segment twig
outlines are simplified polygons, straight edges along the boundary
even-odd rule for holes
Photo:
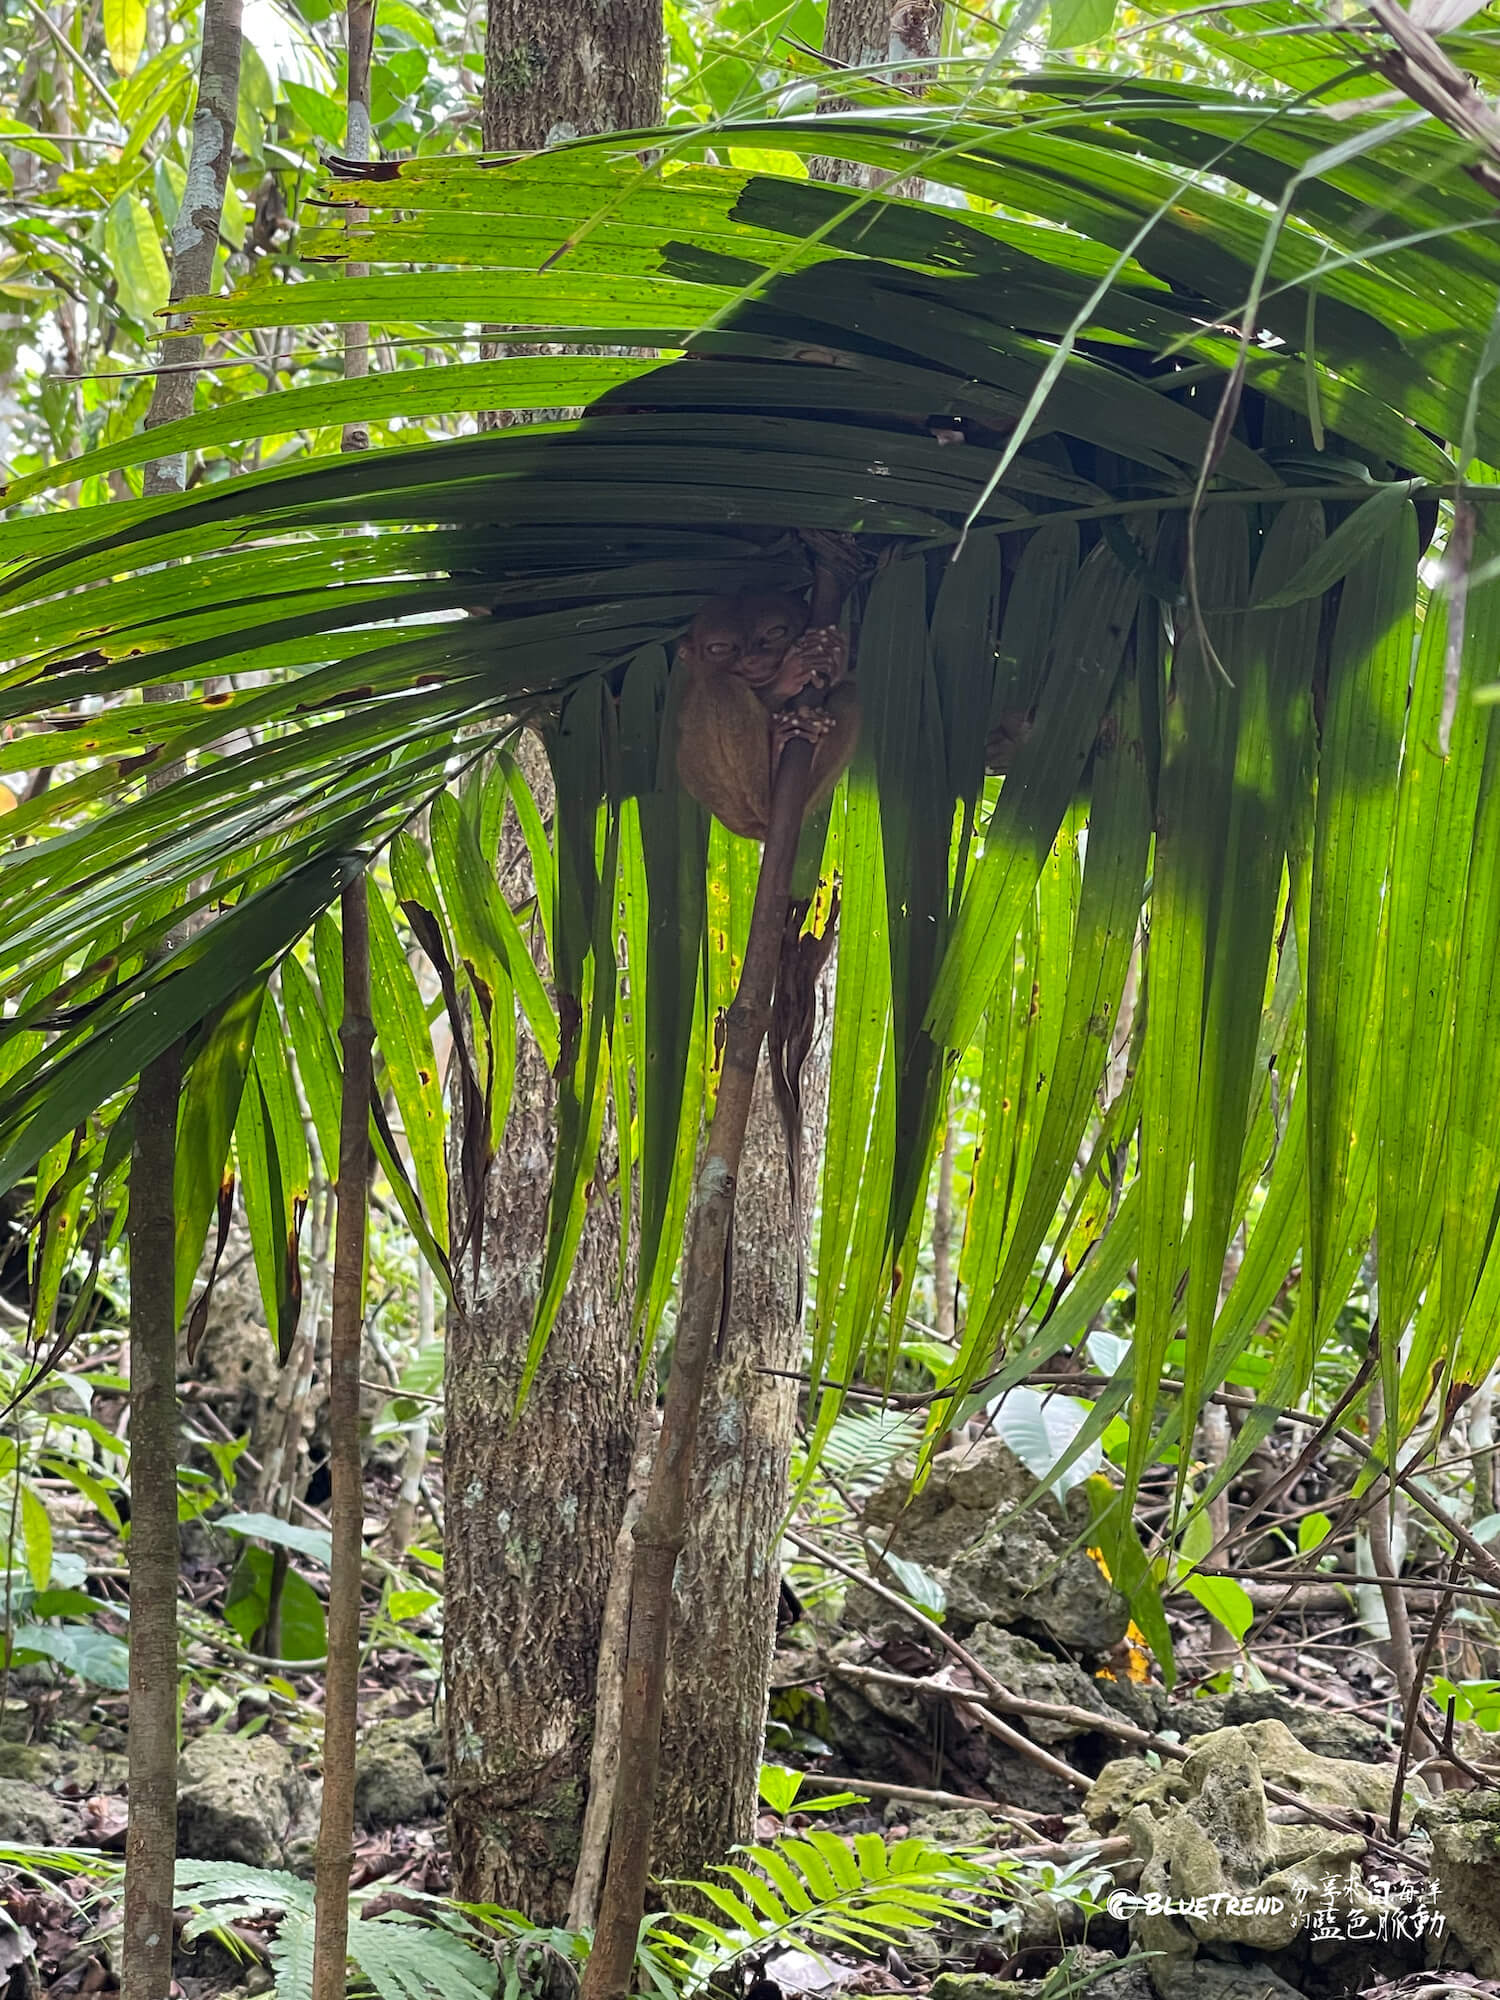
[[[1068,1704],[1054,1703],[1011,1694],[986,1691],[987,1701],[1012,1713],[1057,1722],[1085,1732],[1109,1735],[1137,1747],[1151,1750],[1170,1761],[1184,1761],[1189,1753],[1183,1745],[1143,1729],[1112,1713],[1101,1713]],[[839,1663],[831,1670],[838,1678],[890,1687],[904,1691],[982,1705],[976,1698],[977,1691],[964,1689],[934,1677],[919,1678],[852,1663]]]
[[[872,1797],[911,1802],[945,1810],[978,1809],[1029,1830],[1043,1815],[1032,1814],[980,1797],[832,1774],[800,1772],[802,1787],[815,1790],[836,1791],[852,1790]]]
[[[976,1657],[919,1608],[872,1577],[858,1571],[791,1528],[784,1530],[785,1538],[814,1559],[868,1589],[916,1621],[934,1636],[938,1643],[971,1672],[985,1690],[1008,1701],[1015,1699]],[[1018,1753],[1078,1789],[1087,1790],[1091,1782],[1018,1731],[992,1717],[982,1725]]]
[[[1452,1602],[1453,1592],[1446,1591],[1435,1609],[1414,1667],[1414,1683],[1406,1704],[1404,1725],[1399,1749],[1388,1830],[1393,1841],[1399,1837],[1401,1800],[1406,1771],[1419,1718],[1426,1674],[1439,1634]],[[1457,1555],[1450,1564],[1450,1574],[1456,1574],[1459,1566]],[[1425,1731],[1436,1742],[1434,1733],[1429,1728]]]

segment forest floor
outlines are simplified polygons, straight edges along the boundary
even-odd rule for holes
[[[1229,1546],[1247,1623],[1238,1640],[1185,1589],[1160,1600],[1149,1647],[1094,1548],[1083,1486],[1039,1498],[1033,1471],[994,1435],[943,1452],[918,1496],[889,1449],[853,1456],[792,1539],[767,1731],[767,1760],[804,1773],[791,1793],[768,1784],[758,1840],[815,1828],[923,1839],[982,1859],[991,1879],[976,1923],[921,1929],[895,1950],[762,1950],[721,1992],[760,2000],[882,1992],[954,2000],[1055,2000],[1085,1990],[1109,2000],[1417,2000],[1500,1992],[1500,1697],[1482,1693],[1500,1669],[1493,1593],[1446,1594],[1454,1579],[1442,1551],[1412,1521],[1401,1584],[1429,1688],[1439,1672],[1462,1691],[1468,1712],[1447,1733],[1431,1702],[1401,1766],[1406,1714],[1343,1528],[1356,1466],[1325,1453],[1279,1493],[1299,1442],[1277,1438],[1228,1495],[1241,1525],[1268,1491],[1276,1504]],[[115,1993],[111,1937],[125,1836],[126,1697],[31,1655],[0,1687],[0,2000]],[[319,1673],[256,1659],[224,1621],[244,1583],[246,1542],[200,1521],[185,1524],[182,1615],[187,1643],[178,1845],[184,1855],[310,1878],[318,1814]],[[450,1889],[444,1724],[438,1708],[442,1610],[432,1571],[416,1567],[396,1617],[388,1577],[370,1611],[361,1704],[355,1879],[365,1918]],[[240,2000],[268,1990],[275,1915],[238,1914],[215,1934],[185,1913],[175,1992],[183,2000]],[[89,1626],[64,1626],[79,1664],[91,1645],[120,1650],[126,1584],[117,1539],[95,1512],[59,1494],[58,1539],[87,1581]],[[396,1490],[391,1464],[371,1468],[368,1513],[384,1519]],[[1170,1504],[1170,1471],[1143,1496],[1142,1531]],[[1151,1894],[1204,1901],[1197,1913],[1148,1908]],[[74,1856],[27,1867],[17,1848],[41,1845]],[[1328,1527],[1309,1554],[1299,1524],[1312,1515]],[[310,1601],[323,1576],[292,1555]]]
[[[1396,1843],[1384,1838],[1403,1723],[1392,1673],[1355,1615],[1350,1581],[1326,1579],[1266,1602],[1245,1649],[1225,1648],[1225,1634],[1191,1598],[1172,1601],[1170,1624],[1178,1675],[1171,1691],[1120,1614],[1092,1556],[1055,1552],[1048,1588],[1001,1622],[1006,1581],[984,1550],[977,1511],[947,1504],[928,1521],[903,1515],[886,1540],[918,1549],[962,1613],[927,1628],[858,1584],[835,1595],[830,1574],[803,1560],[791,1573],[808,1601],[787,1600],[774,1674],[767,1756],[808,1773],[790,1811],[762,1813],[758,1839],[813,1825],[929,1841],[990,1856],[1001,1886],[980,1929],[939,1926],[878,1957],[793,1948],[758,1959],[758,1994],[912,1993],[940,2000],[1019,2000],[1088,1990],[1114,2000],[1330,2000],[1500,1993],[1500,1963],[1434,1925],[1430,1839],[1404,1812]],[[183,1756],[179,1836],[184,1853],[309,1874],[317,1824],[317,1679],[250,1678],[242,1668],[196,1681]],[[445,1757],[431,1629],[417,1651],[395,1643],[370,1649],[363,1685],[355,1888],[379,1887],[368,1913],[451,1887],[444,1821]],[[0,1722],[0,1844],[27,1842],[123,1854],[125,1700],[35,1667],[15,1672]],[[0,1895],[0,2000],[116,1992],[108,1935],[117,1877],[11,1869]],[[1195,1889],[1300,1891],[1294,1937],[1178,1921],[1169,1945],[1113,1906],[1174,1867]],[[264,1951],[275,1918],[249,1916],[183,1945],[176,1969],[181,2000],[241,2000],[270,1986]],[[229,1590],[230,1570],[204,1552],[188,1561],[184,1588],[207,1607]],[[1494,1740],[1468,1723],[1453,1740],[1475,1783],[1495,1782]],[[1367,1914],[1321,1910],[1326,1883],[1353,1859]],[[1419,1795],[1432,1760],[1419,1751],[1405,1781]],[[829,1789],[863,1794],[863,1802],[817,1810]],[[1460,1627],[1471,1667],[1485,1664],[1484,1647]],[[887,1511],[877,1491],[864,1508],[867,1530]],[[1437,1595],[1415,1590],[1415,1617],[1429,1617]],[[1369,1911],[1389,1907],[1384,1936],[1371,1932]],[[1067,1511],[1051,1510],[1061,1552]],[[1500,1950],[1500,1892],[1490,1926]],[[996,1685],[1016,1704],[1003,1715]]]

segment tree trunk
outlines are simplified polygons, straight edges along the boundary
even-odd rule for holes
[[[122,2000],[159,2000],[171,1984],[176,1826],[178,1675],[176,1602],[180,1556],[176,1484],[177,1448],[174,1182],[181,1046],[176,1043],[141,1072],[136,1092],[129,1217],[131,1304],[130,1347],[131,1490],[128,1816],[121,1974]],[[170,304],[209,290],[236,125],[241,47],[241,0],[206,0],[189,169],[174,231]],[[191,413],[201,338],[164,338],[146,429]],[[146,496],[183,491],[186,477],[184,454],[176,453],[146,463],[142,485]],[[148,702],[179,698],[183,687],[167,682],[145,690]],[[151,775],[147,788],[159,789],[183,773],[179,763]],[[168,952],[181,940],[175,932],[164,943]]]
[[[240,0],[205,0],[197,102],[194,111],[189,166],[172,237],[171,304],[210,292],[236,126],[242,41]],[[182,323],[170,316],[151,404],[143,427],[149,429],[192,414],[197,369],[205,347],[200,335],[175,331]],[[146,464],[143,489],[147,496],[184,490],[186,457],[179,452]]]
[[[857,70],[883,65],[926,62],[940,54],[942,38],[942,0],[828,0],[821,54],[833,64]],[[886,178],[854,161],[823,157],[808,160],[813,178],[852,188],[868,187]],[[913,95],[920,95],[926,82],[921,72],[904,72],[895,67],[871,82],[882,88],[904,87]],[[920,179],[899,184],[894,192],[920,198],[922,188]],[[832,111],[851,109],[849,99],[831,99],[822,108]]]
[[[370,1159],[369,1108],[372,1078],[372,1041],[367,886],[362,874],[346,886],[341,899],[344,1005],[340,1036],[343,1056],[328,1413],[332,1494],[321,1818],[316,1857],[316,1919],[312,1971],[312,2000],[342,2000],[346,1987],[349,1885],[353,1861],[362,1567],[363,1469],[360,1448],[360,1368]]]
[[[177,1742],[177,1597],[179,1558],[176,1475],[177,1453],[174,1168],[181,1046],[176,1042],[143,1073],[136,1095],[129,1220],[130,1278],[130,1479],[131,1483],[128,1814],[121,1987],[124,2000],[159,2000],[170,1985],[173,1943]]]
[[[548,5],[545,0],[488,0],[483,107],[483,143],[487,150],[532,151],[572,136],[652,125],[660,119],[662,104],[664,40],[660,0],[575,0],[567,7]]]
[[[772,789],[768,826],[735,997],[726,1014],[719,1090],[689,1205],[672,1366],[663,1405],[662,1428],[646,1498],[633,1532],[634,1554],[619,1754],[609,1859],[594,1940],[580,1989],[581,2000],[624,2000],[632,1985],[639,1922],[644,1911],[655,1837],[675,1570],[686,1540],[694,1499],[693,1471],[704,1392],[722,1333],[726,1261],[756,1075],[769,1026],[798,840],[808,796],[811,749],[806,737],[794,737],[780,752]],[[812,626],[836,623],[845,586],[830,564],[818,561],[809,607]]]
[[[555,1085],[536,1043],[518,1024],[515,1083],[504,1145],[487,1178],[478,1279],[468,1250],[455,1259],[455,1297],[446,1346],[446,1686],[450,1748],[450,1816],[456,1892],[462,1899],[505,1903],[545,1923],[564,1919],[576,1864],[592,1741],[595,1674],[605,1599],[633,1453],[638,1403],[627,1303],[618,1294],[618,1208],[607,1191],[592,1200],[568,1292],[519,1423],[511,1424],[539,1283],[555,1142]],[[531,886],[524,841],[508,817],[500,866],[501,890],[514,902]],[[463,1243],[468,1230],[455,1105],[450,1180],[453,1242]],[[536,747],[522,753],[535,789],[546,793],[545,763]]]
[[[688,1538],[674,1579],[674,1610],[654,1866],[659,1875],[700,1875],[753,1833],[780,1581],[779,1523],[789,1498],[789,1464],[797,1411],[797,1384],[768,1370],[796,1371],[802,1359],[802,1328],[797,1309],[797,1266],[784,1133],[762,1061],[755,1088],[736,1192],[733,1313],[725,1333],[724,1352],[705,1389]],[[820,1034],[803,1071],[802,1188],[812,1190],[823,1145],[830,1046],[827,1032]],[[831,967],[821,983],[831,1001]]]
[[[565,1919],[577,1859],[591,1752],[596,1663],[613,1554],[629,1480],[639,1406],[627,1300],[618,1296],[618,1208],[605,1193],[591,1202],[568,1292],[519,1424],[511,1424],[536,1299],[555,1146],[555,1091],[545,1063],[523,1023],[518,1023],[514,1096],[502,1149],[487,1178],[477,1282],[469,1253],[458,1259],[446,1350],[445,1473],[447,1504],[446,1685],[450,1759],[450,1825],[457,1895],[521,1908],[539,1922]],[[488,0],[482,139],[489,150],[530,150],[567,135],[650,124],[660,117],[663,43],[661,0],[589,0],[562,11],[539,0]],[[534,893],[524,843],[509,820],[501,860],[501,886],[513,903]],[[462,1243],[469,1225],[457,1162],[462,1156],[461,1107],[455,1102],[451,1137],[453,1241]],[[544,760],[532,751],[529,776],[545,782]]]

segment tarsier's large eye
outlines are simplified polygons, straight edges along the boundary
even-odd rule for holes
[[[738,649],[733,641],[722,640],[708,642],[704,649],[711,658],[724,658],[733,656]]]
[[[790,637],[790,627],[784,622],[762,628],[760,635],[763,640],[778,641]]]

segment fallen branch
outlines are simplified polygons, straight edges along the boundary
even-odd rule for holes
[[[784,1530],[785,1538],[814,1559],[864,1587],[904,1613],[932,1634],[939,1644],[971,1672],[985,1690],[1008,1700],[1015,1699],[978,1659],[932,1619],[898,1593],[842,1561],[791,1528]],[[1086,1791],[1092,1782],[1021,1733],[991,1716],[982,1726],[1016,1752],[1076,1788]]]
[[[942,1810],[977,1809],[1029,1830],[1046,1816],[1003,1805],[990,1799],[881,1781],[819,1773],[798,1772],[803,1788],[824,1791],[852,1790],[871,1797],[914,1803]]]
[[[1181,1744],[1143,1729],[1120,1716],[1065,1704],[1049,1702],[992,1690],[985,1690],[986,1703],[1012,1713],[1057,1722],[1083,1731],[1106,1734],[1137,1747],[1151,1750],[1169,1761],[1184,1761],[1189,1752]],[[935,1677],[919,1678],[851,1663],[839,1663],[831,1671],[846,1680],[889,1686],[902,1691],[972,1703],[981,1691],[961,1688]]]

